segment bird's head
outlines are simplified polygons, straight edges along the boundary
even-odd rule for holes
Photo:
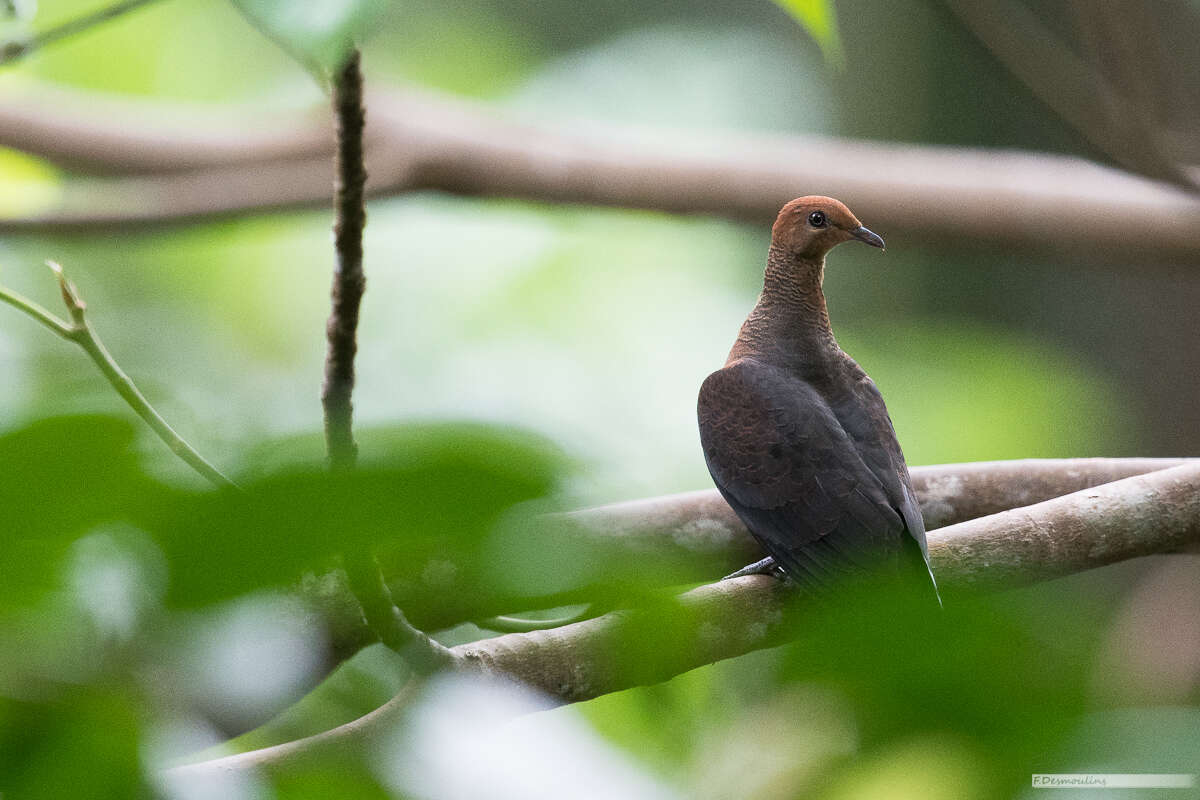
[[[782,209],[773,227],[771,244],[790,256],[815,261],[823,259],[826,253],[840,243],[855,240],[883,249],[885,245],[881,237],[863,226],[851,211],[840,201],[825,196],[804,196],[788,202]]]

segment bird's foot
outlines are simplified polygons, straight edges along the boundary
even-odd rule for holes
[[[777,565],[773,557],[769,556],[743,568],[722,578],[722,580],[727,580],[741,577],[749,575],[762,574],[770,575],[777,578],[785,578],[782,568]]]

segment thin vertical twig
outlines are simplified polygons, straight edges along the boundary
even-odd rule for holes
[[[354,360],[357,352],[356,331],[366,282],[363,267],[363,233],[366,221],[365,195],[363,82],[359,52],[355,48],[334,78],[332,96],[336,118],[335,239],[335,264],[331,295],[331,311],[326,328],[328,345],[322,394],[327,452],[331,471],[353,470],[357,460],[357,445],[354,437],[352,396],[355,382]],[[381,642],[405,658],[415,671],[424,675],[452,664],[448,649],[411,625],[394,601],[378,565],[370,551],[364,548],[345,553],[344,561],[350,587],[359,604],[367,624]]]
[[[326,329],[328,345],[322,394],[327,450],[330,464],[333,469],[352,468],[357,461],[357,448],[352,429],[353,414],[352,397],[355,380],[354,360],[357,352],[356,332],[365,282],[362,238],[366,220],[364,193],[366,178],[363,153],[365,118],[362,95],[363,85],[359,52],[353,49],[334,81],[332,96],[337,128],[335,203],[335,239],[336,261],[331,292],[332,306]]]

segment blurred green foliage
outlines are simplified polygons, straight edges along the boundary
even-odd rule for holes
[[[1122,418],[1122,407],[1103,379],[1063,353],[1029,337],[975,323],[928,318],[884,329],[866,327],[841,338],[841,345],[861,363],[887,397],[889,411],[910,463],[919,464],[1061,456],[1095,452],[1099,448],[1118,450],[1130,442],[1123,430],[1113,430],[1113,421]],[[890,356],[895,342],[901,342],[909,357],[901,361]]]
[[[562,466],[560,454],[538,436],[476,424],[428,424],[359,433],[376,444],[353,474],[329,475],[321,458],[308,459],[304,441],[260,448],[264,461],[241,481],[241,490],[192,490],[167,486],[150,475],[133,447],[131,422],[97,416],[45,418],[0,436],[0,498],[9,544],[0,553],[0,636],[25,645],[0,657],[0,697],[31,698],[0,703],[0,786],[24,796],[49,796],[79,776],[60,771],[63,783],[36,783],[53,759],[70,760],[82,773],[112,759],[111,785],[96,786],[97,796],[128,796],[140,777],[136,740],[143,721],[138,706],[153,707],[154,680],[138,685],[129,671],[171,669],[188,638],[203,641],[203,628],[190,625],[178,609],[203,607],[206,614],[222,614],[222,601],[296,584],[305,572],[332,569],[340,552],[362,548],[396,551],[405,559],[419,559],[429,550],[476,553],[500,517],[518,504],[554,494]],[[136,598],[159,562],[165,565],[165,590],[145,604]],[[129,535],[115,533],[123,524],[149,537],[150,550],[130,546]],[[80,549],[97,534],[112,544]],[[124,687],[123,701],[108,697],[109,686]],[[116,707],[119,717],[94,721]],[[82,679],[90,688],[72,687]]]
[[[779,5],[797,20],[813,37],[821,47],[830,63],[836,66],[842,66],[843,56],[834,4],[828,0],[775,0]]]
[[[457,548],[472,549],[510,507],[553,493],[559,468],[558,453],[538,437],[477,425],[422,425],[388,431],[359,431],[393,448],[387,457],[371,456],[352,474],[328,474],[321,459],[284,463],[278,451],[298,449],[287,445],[262,449],[276,458],[274,469],[241,482],[239,490],[189,491],[166,487],[147,474],[133,450],[131,423],[106,417],[62,417],[44,419],[0,437],[0,496],[16,546],[3,550],[3,571],[15,579],[3,582],[0,596],[9,606],[33,599],[55,586],[71,543],[93,529],[114,522],[135,524],[152,535],[170,566],[168,603],[186,606],[211,603],[256,590],[293,583],[303,572],[327,565],[341,552],[398,543],[406,558],[413,558],[451,536]]]
[[[69,689],[49,702],[29,702],[0,697],[0,786],[13,796],[45,799],[68,796],[95,798],[135,797],[142,794],[143,779],[139,749],[139,714],[135,699],[123,691],[99,687]]]
[[[416,195],[372,204],[356,400],[363,468],[333,481],[323,471],[318,392],[331,256],[326,212],[272,214],[175,229],[0,238],[4,282],[55,308],[54,284],[34,265],[51,256],[70,268],[110,349],[171,422],[246,487],[245,495],[207,491],[123,407],[79,352],[5,308],[0,310],[0,526],[0,795],[19,797],[148,795],[147,768],[215,746],[237,751],[286,741],[354,719],[392,697],[407,677],[405,666],[379,647],[363,650],[290,708],[327,667],[323,635],[270,598],[305,572],[329,567],[343,548],[374,544],[400,575],[417,576],[448,551],[475,563],[453,592],[509,592],[518,580],[545,592],[618,572],[636,588],[638,564],[599,564],[591,550],[551,551],[527,513],[550,502],[584,504],[708,486],[692,416],[699,381],[719,364],[760,285],[766,231],[710,219]],[[1024,94],[936,10],[920,2],[777,2],[809,31],[822,53],[771,2],[479,1],[160,2],[35,56],[0,77],[0,88],[47,81],[110,92],[275,108],[323,102],[319,89],[270,38],[327,66],[340,59],[349,37],[370,27],[364,53],[370,82],[407,82],[482,98],[539,119],[602,119],[688,130],[835,133],[908,141],[1031,147],[1088,154],[1087,146]],[[866,598],[804,619],[799,641],[539,717],[585,719],[623,749],[623,759],[694,798],[1019,797],[1031,771],[1097,769],[1175,771],[1200,763],[1195,687],[1172,707],[1109,709],[1090,692],[1100,652],[1135,574],[1112,572],[929,614]],[[1108,315],[1128,293],[1094,273],[1056,278],[1060,264],[888,236],[888,255],[842,248],[831,259],[827,289],[839,339],[881,385],[910,463],[1144,452],[1151,440],[1139,393],[1085,334],[1028,322],[1031,313]],[[60,170],[20,154],[0,153],[0,213],[35,214],[57,197]],[[276,797],[389,796],[360,764],[284,776]],[[645,651],[612,654],[647,670],[682,643],[667,604]],[[104,4],[96,0],[42,0],[34,24],[43,29]],[[487,634],[467,624],[440,636],[449,643]],[[279,717],[229,743],[229,736],[277,711]],[[281,627],[292,632],[275,651],[262,649]]]
[[[230,0],[262,32],[303,63],[309,63],[329,71],[338,69],[352,48],[367,37],[374,21],[388,4],[389,0],[309,0],[300,4],[289,0]]]
[[[1076,606],[1047,603],[1050,592],[1030,589],[1030,607],[1017,609],[997,598],[962,599],[937,615],[888,595],[844,593],[800,615],[797,641],[682,675],[666,683],[600,698],[582,706],[586,716],[596,727],[695,798],[943,798],[1003,798],[1023,796],[1032,772],[1190,772],[1200,745],[1200,714],[1194,693],[1184,707],[1102,710],[1091,693],[1097,651],[1103,644],[1111,608],[1095,624]],[[1162,724],[1163,738],[1152,744],[1149,730]],[[1070,633],[1057,639],[1046,633],[1059,625]],[[1137,746],[1117,745],[1123,735]]]
[[[5,472],[0,483],[0,503],[5,510],[6,526],[14,534],[8,547],[0,548],[0,565],[6,580],[0,582],[0,596],[6,606],[18,605],[38,596],[59,579],[65,557],[73,541],[101,524],[120,518],[133,506],[145,503],[149,486],[132,453],[133,430],[131,422],[111,418],[83,417],[40,420],[29,427],[0,435],[0,468]]]

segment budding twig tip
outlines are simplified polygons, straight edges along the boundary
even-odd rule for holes
[[[87,306],[80,295],[76,286],[65,276],[65,272],[62,266],[53,260],[46,260],[46,265],[55,275],[58,281],[62,298],[72,318],[76,324],[82,324],[83,316]]]

